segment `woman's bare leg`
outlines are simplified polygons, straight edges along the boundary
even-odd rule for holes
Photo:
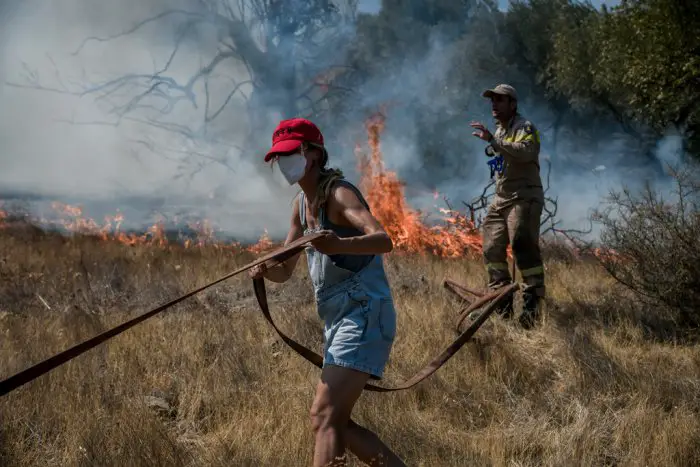
[[[405,463],[382,442],[376,434],[365,428],[350,420],[348,425],[347,436],[347,446],[361,461],[370,466],[405,467]]]
[[[345,465],[346,434],[352,408],[361,394],[369,375],[352,369],[334,366],[323,367],[320,381],[317,386],[316,395],[311,408],[311,421],[315,436],[314,467],[323,467],[331,465]]]
[[[375,435],[350,420],[352,410],[364,387],[370,375],[351,369],[329,365],[322,370],[321,380],[318,384],[315,398],[311,410],[312,425],[315,435],[314,467],[334,465],[341,466],[346,465],[345,449],[347,445],[364,463],[369,463],[373,459],[380,459],[380,452],[385,460],[396,458],[381,442]],[[386,464],[382,465],[403,465],[402,463]]]

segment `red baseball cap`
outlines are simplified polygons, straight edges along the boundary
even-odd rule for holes
[[[282,154],[294,152],[298,149],[304,141],[324,147],[324,142],[323,135],[315,124],[308,120],[303,118],[294,118],[281,121],[273,133],[272,140],[272,147],[267,153],[264,160],[268,162],[277,154]]]

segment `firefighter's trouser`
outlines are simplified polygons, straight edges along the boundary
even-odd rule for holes
[[[522,289],[523,297],[527,302],[537,301],[545,295],[544,271],[539,244],[540,219],[544,203],[536,199],[502,202],[497,199],[489,208],[483,224],[483,255],[489,278],[489,288],[495,288],[511,281],[511,276],[508,270],[507,255],[507,247],[510,242],[517,266],[521,274],[524,285]]]

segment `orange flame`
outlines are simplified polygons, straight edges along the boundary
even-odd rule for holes
[[[461,257],[471,253],[480,254],[482,247],[481,238],[474,223],[459,213],[441,208],[446,226],[427,227],[421,219],[421,213],[410,208],[404,196],[403,185],[395,173],[385,169],[380,146],[380,135],[384,129],[385,117],[383,113],[379,112],[370,117],[365,124],[368,134],[368,143],[372,153],[369,158],[356,148],[358,159],[358,168],[361,175],[360,188],[364,193],[374,215],[383,226],[391,238],[397,251],[412,253],[428,252],[441,257]]]
[[[378,112],[370,117],[365,123],[371,155],[367,156],[358,143],[355,148],[359,171],[361,175],[360,185],[373,213],[384,227],[392,240],[397,253],[428,253],[445,258],[455,258],[467,256],[480,255],[482,251],[482,238],[474,220],[456,211],[440,208],[439,212],[443,213],[443,225],[429,227],[424,223],[420,212],[411,208],[405,198],[403,185],[396,173],[385,169],[380,143],[380,136],[385,126],[385,112]],[[54,202],[51,207],[62,216],[53,222],[42,219],[37,223],[45,225],[57,224],[70,233],[94,235],[104,240],[111,240],[130,245],[149,245],[163,247],[169,245],[163,221],[155,222],[144,234],[125,233],[120,230],[125,217],[119,211],[113,216],[106,216],[102,225],[92,219],[83,217],[83,211],[80,207]],[[216,238],[215,230],[208,220],[186,223],[195,234],[195,239],[179,234],[185,248],[201,247],[208,245],[218,248],[243,250],[239,242],[225,243]],[[280,244],[273,242],[266,228],[257,243],[248,247],[244,250],[256,254],[267,252]],[[620,255],[613,251],[608,251],[598,248],[592,253],[599,258],[620,260]],[[10,217],[7,212],[0,209],[0,229],[7,227]],[[439,198],[438,190],[433,190],[433,199]],[[508,256],[512,258],[512,251],[509,245]]]
[[[171,242],[167,239],[165,224],[162,220],[157,221],[142,234],[121,232],[121,226],[124,220],[124,215],[118,212],[112,216],[106,216],[102,225],[91,218],[83,217],[83,209],[78,206],[74,206],[58,202],[52,202],[51,207],[58,215],[58,219],[38,219],[35,223],[43,227],[53,227],[58,226],[70,234],[79,234],[95,236],[103,240],[110,240],[129,245],[143,245],[161,247],[167,247]],[[227,244],[216,238],[215,231],[209,220],[187,222],[188,228],[194,232],[194,239],[186,236],[181,232],[177,233],[185,248],[201,247],[209,245],[219,248],[241,249],[241,245],[237,242],[231,242]],[[264,252],[274,246],[265,230],[258,242],[246,249],[255,253]],[[0,208],[0,229],[6,228],[10,225],[8,213]]]
[[[268,234],[267,228],[265,229],[263,234],[257,243],[247,248],[247,251],[259,254],[270,250],[276,246],[271,240]]]

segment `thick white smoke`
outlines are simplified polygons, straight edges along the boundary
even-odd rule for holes
[[[17,87],[32,76],[48,88],[76,91],[89,82],[100,82],[127,74],[152,73],[165,65],[183,23],[172,18],[150,24],[135,33],[107,41],[90,41],[74,54],[86,37],[115,35],[167,9],[187,8],[188,0],[123,0],[116,2],[73,0],[54,2],[31,1],[4,3],[0,10],[0,82],[0,151],[0,194],[22,193],[84,204],[96,219],[120,209],[135,228],[151,224],[154,211],[170,215],[181,212],[211,219],[229,235],[248,240],[256,238],[266,229],[276,238],[283,237],[289,224],[290,202],[297,189],[285,186],[273,192],[260,171],[261,161],[242,158],[238,148],[246,143],[249,122],[241,93],[235,96],[206,136],[208,143],[195,146],[174,132],[126,119],[118,121],[110,111],[135,89],[123,88],[120,101],[96,100],[97,94],[78,95]],[[449,133],[464,143],[445,149],[446,167],[424,166],[415,129],[415,114],[401,105],[439,87],[460,47],[435,34],[429,54],[405,64],[389,76],[378,76],[360,89],[365,109],[392,102],[381,144],[388,168],[407,181],[409,198],[415,207],[430,211],[442,203],[431,196],[434,188],[451,199],[456,208],[481,192],[489,177],[482,142],[471,136],[470,119],[482,120],[492,128],[488,102],[480,97],[482,89],[498,84],[481,78],[476,70],[468,87],[448,90],[438,98],[426,96],[435,112],[454,112],[451,99],[457,92],[468,104],[460,114],[449,115]],[[562,227],[585,228],[588,213],[611,188],[620,188],[623,183],[634,185],[653,173],[642,167],[633,176],[623,171],[620,159],[625,139],[606,132],[589,146],[569,147],[563,134],[556,148],[552,145],[551,117],[540,102],[524,99],[520,109],[543,131],[543,178],[548,157],[552,163],[550,195],[558,197]],[[183,83],[216,53],[218,34],[212,27],[196,29],[196,39],[184,42],[167,74]],[[331,160],[357,182],[353,141],[365,142],[363,113],[358,113],[351,127],[322,128],[334,146]],[[218,103],[224,100],[233,83],[246,80],[249,74],[239,62],[231,61],[221,65],[210,83],[210,91]],[[198,108],[184,100],[168,116],[168,122],[196,130],[201,123],[203,86],[198,86]],[[678,159],[673,135],[659,145],[658,157],[665,161]],[[377,12],[377,2],[362,1],[360,10]],[[161,113],[146,109],[128,115],[143,118]],[[279,116],[270,112],[266,122],[270,134]],[[516,77],[503,76],[501,81],[508,82]]]
[[[265,227],[278,236],[288,225],[289,205],[272,196],[252,162],[241,159],[236,145],[244,141],[248,125],[242,99],[237,96],[227,106],[222,125],[210,128],[226,138],[227,144],[204,144],[194,147],[188,140],[175,133],[125,119],[120,121],[108,111],[125,101],[126,92],[137,93],[134,89],[124,88],[119,100],[96,100],[97,94],[79,95],[18,87],[35,77],[42,86],[63,91],[79,92],[86,84],[101,82],[127,74],[151,73],[165,65],[178,33],[177,21],[157,21],[134,33],[106,42],[90,41],[74,54],[87,37],[115,35],[162,11],[185,6],[188,2],[126,0],[118,2],[95,2],[80,0],[49,2],[31,0],[5,8],[2,25],[0,78],[4,84],[0,89],[0,192],[36,195],[84,205],[88,214],[99,218],[118,209],[126,213],[126,224],[137,228],[152,223],[154,210],[169,215],[179,211],[211,219],[225,231],[246,239],[257,238]],[[216,32],[202,28],[196,41],[185,41],[167,73],[183,83],[216,52]],[[230,88],[232,78],[242,82],[248,75],[239,63],[232,61],[219,67],[219,72],[210,82],[212,96],[222,103],[221,90]],[[167,121],[195,128],[201,123],[201,112],[185,102],[178,105]],[[284,191],[290,200],[295,190],[288,186]],[[211,162],[212,158],[224,160],[226,164]],[[141,118],[149,113],[131,114]],[[204,89],[200,86],[194,90],[200,94]]]

